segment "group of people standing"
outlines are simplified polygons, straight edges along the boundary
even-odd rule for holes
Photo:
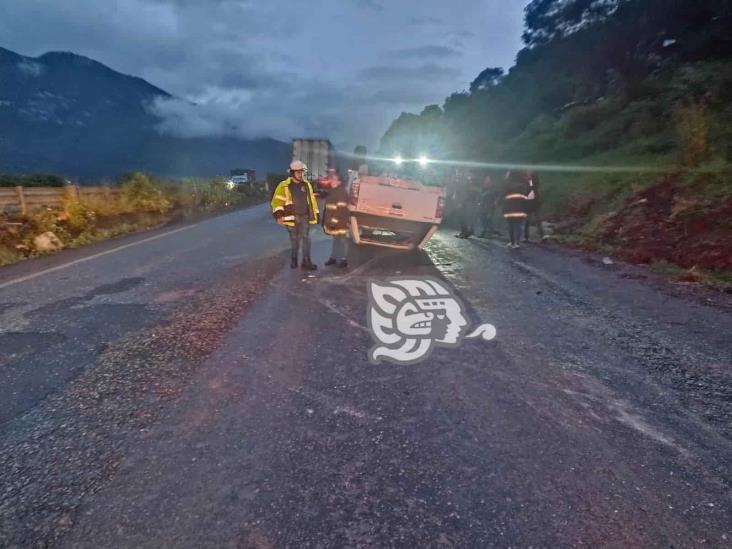
[[[467,174],[458,184],[453,196],[456,215],[459,216],[461,229],[456,238],[468,238],[474,235],[479,223],[481,231],[478,235],[483,238],[500,235],[495,222],[495,218],[499,209],[507,222],[509,241],[507,245],[511,248],[519,248],[521,240],[528,243],[531,225],[535,225],[540,239],[545,239],[540,211],[541,205],[540,184],[538,176],[531,171],[511,170],[506,173],[503,184],[499,187],[488,174],[480,184],[471,174]]]
[[[322,224],[325,233],[332,237],[332,249],[330,258],[326,261],[325,266],[337,265],[342,268],[347,266],[347,249],[348,191],[335,170],[329,173],[330,185],[328,194],[325,200],[325,212],[321,219],[319,208],[312,186],[304,177],[306,166],[303,162],[295,161],[290,164],[290,176],[279,184],[274,191],[271,203],[272,212],[277,223],[287,228],[291,244],[291,268],[298,268],[298,259],[303,270],[318,270],[310,255],[310,225]]]
[[[321,224],[324,232],[332,237],[332,247],[330,257],[324,264],[343,268],[347,266],[348,202],[348,189],[335,170],[331,170],[329,190],[325,200],[325,211],[322,218],[312,186],[304,177],[306,166],[303,162],[295,161],[290,164],[290,176],[276,186],[271,203],[272,212],[277,223],[287,228],[291,243],[291,267],[307,270],[318,270],[310,255],[310,226]],[[452,200],[462,228],[457,238],[469,238],[474,235],[478,223],[481,228],[480,237],[486,238],[499,235],[495,222],[496,212],[500,209],[508,224],[509,248],[519,248],[521,240],[528,241],[531,224],[536,225],[539,238],[544,238],[540,209],[541,205],[540,183],[536,174],[530,171],[510,170],[506,174],[500,189],[488,174],[480,184],[470,173],[455,187],[447,198]]]

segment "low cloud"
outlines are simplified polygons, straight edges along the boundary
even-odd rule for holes
[[[25,75],[31,77],[37,77],[41,75],[43,68],[40,64],[30,61],[21,61],[17,66],[20,71]]]
[[[429,63],[418,66],[404,66],[384,65],[374,66],[363,70],[360,74],[361,78],[368,79],[406,82],[415,80],[422,81],[423,85],[428,86],[431,78],[443,78],[448,79],[453,78],[457,79],[461,71],[453,67],[447,67]]]
[[[435,101],[435,94],[427,87],[417,87],[413,86],[407,87],[395,87],[389,89],[385,88],[378,90],[369,96],[369,101],[374,103],[392,107],[397,106],[403,106],[407,108],[414,105],[423,105],[431,101]]]
[[[406,48],[391,51],[391,55],[403,59],[422,59],[427,58],[438,59],[442,59],[460,56],[460,52],[457,49],[446,46],[434,45],[429,45],[425,46]]]
[[[443,24],[442,20],[438,18],[430,16],[417,16],[413,17],[409,20],[409,24],[413,26],[438,26]]]
[[[381,3],[376,0],[353,0],[357,6],[379,12],[384,11],[384,7]]]
[[[418,4],[380,0],[348,0],[344,2],[271,0],[124,0],[113,7],[97,0],[28,0],[21,2],[5,2],[0,25],[3,46],[27,56],[38,56],[50,50],[72,51],[98,61],[118,71],[142,78],[178,98],[159,99],[148,108],[161,118],[160,131],[181,136],[269,136],[287,140],[296,135],[314,133],[331,136],[335,142],[374,144],[401,110],[420,111],[425,104],[439,102],[488,65],[505,66],[510,60],[492,54],[508,47],[512,56],[520,45],[521,6],[501,0],[458,0],[453,7],[439,0],[424,0]],[[507,47],[505,37],[492,44],[488,35],[484,51],[459,47],[475,30],[481,34],[486,23],[502,29],[509,18],[487,20],[487,13],[509,14],[516,20],[516,46]],[[39,70],[31,64],[22,69],[29,78]]]
[[[269,116],[255,116],[251,111],[251,104],[246,101],[234,101],[222,99],[213,99],[200,103],[196,103],[176,98],[164,98],[160,97],[147,107],[149,111],[161,119],[158,129],[161,133],[186,138],[217,136],[243,138],[275,137],[284,138],[297,128],[293,124],[292,120],[284,114],[278,115],[276,111],[271,111]]]

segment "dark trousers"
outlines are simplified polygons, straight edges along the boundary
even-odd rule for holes
[[[477,216],[477,212],[474,204],[464,203],[462,207],[461,233],[465,235],[470,235],[474,234],[475,223]]]
[[[525,223],[525,218],[507,218],[508,226],[508,231],[511,244],[517,244],[520,242]]]
[[[494,213],[493,209],[487,210],[485,209],[480,212],[481,230],[481,234],[486,235],[493,233],[495,229],[494,224]]]
[[[347,251],[347,239],[345,235],[339,236],[333,236],[332,241],[332,249],[331,253],[330,258],[338,260],[339,259],[346,259]]]
[[[299,248],[302,247],[302,257],[303,261],[310,260],[310,226],[308,217],[296,216],[294,227],[288,227],[291,245],[291,256],[294,261],[297,261]]]
[[[530,212],[528,214],[525,225],[524,230],[524,239],[527,240],[529,239],[530,226],[534,223],[536,225],[539,238],[542,239],[544,236],[542,221],[539,208],[535,208]]]

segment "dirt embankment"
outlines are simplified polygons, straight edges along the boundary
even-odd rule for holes
[[[655,185],[636,194],[623,209],[606,220],[601,235],[603,241],[616,246],[625,259],[638,263],[651,263],[658,260],[666,260],[687,269],[696,268],[719,272],[732,271],[732,199],[720,200],[712,196],[705,196],[680,185],[677,178],[668,175]]]
[[[632,263],[653,265],[661,263],[672,264],[687,272],[680,275],[687,280],[699,280],[707,273],[732,281],[732,197],[717,180],[710,184],[702,178],[690,183],[680,173],[662,176],[654,185],[635,192],[618,210],[591,216],[590,211],[597,211],[597,201],[576,203],[570,207],[569,217],[574,220],[560,225],[560,233],[580,235],[583,247],[605,251]]]

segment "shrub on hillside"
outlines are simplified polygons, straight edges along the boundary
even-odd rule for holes
[[[87,204],[78,200],[69,200],[65,205],[65,222],[71,230],[80,233],[93,228],[97,218],[97,214],[94,209]]]
[[[169,210],[171,205],[160,188],[154,184],[148,176],[140,172],[136,172],[123,177],[121,186],[125,200],[135,211],[141,211],[165,213]]]
[[[688,166],[695,166],[710,157],[711,149],[709,136],[710,128],[710,120],[707,107],[701,103],[691,102],[679,108],[677,114],[677,126],[680,138],[681,154],[683,163]]]

